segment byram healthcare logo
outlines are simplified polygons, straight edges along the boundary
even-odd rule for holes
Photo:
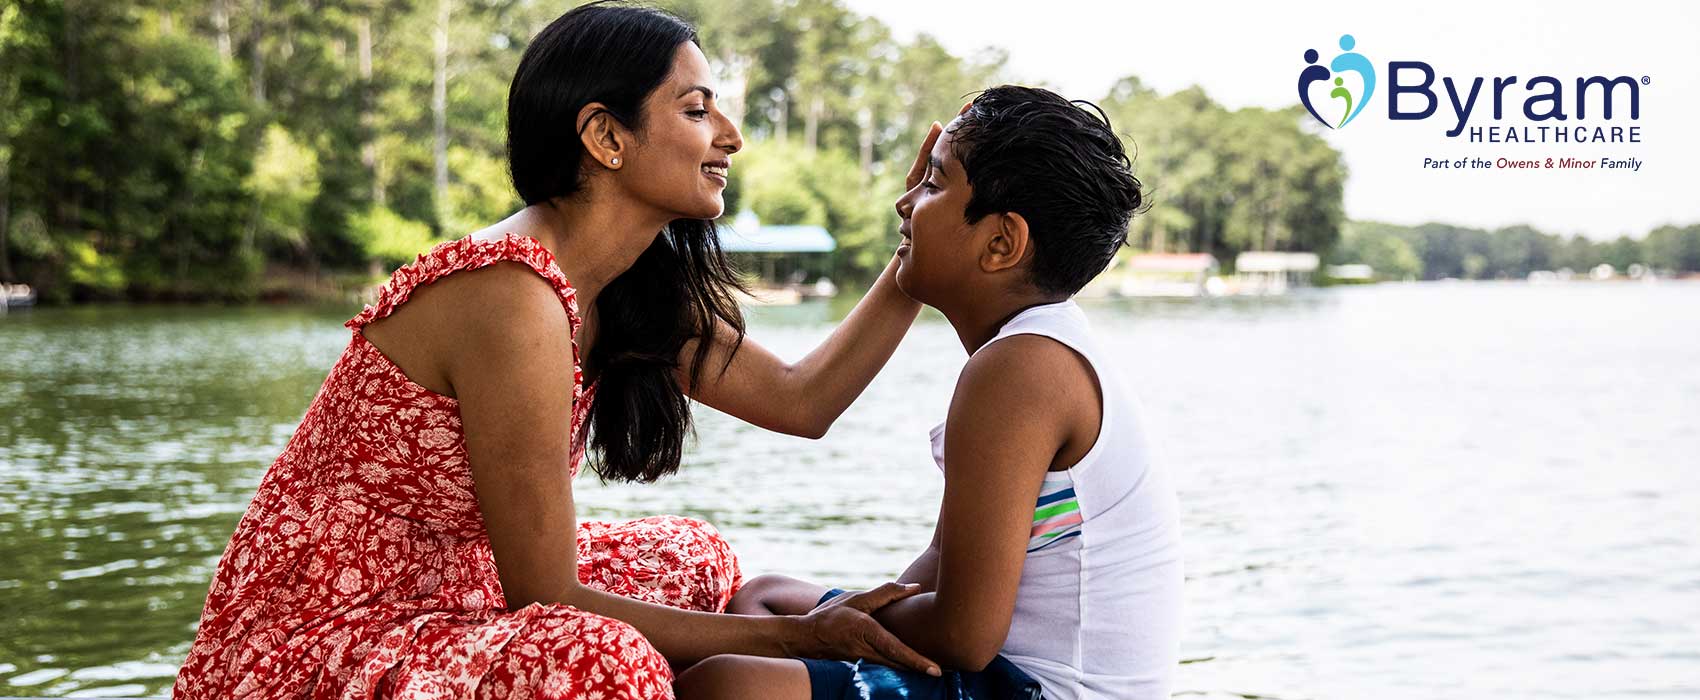
[[[1463,77],[1438,74],[1433,66],[1421,60],[1390,60],[1381,74],[1387,119],[1394,121],[1421,121],[1437,116],[1452,126],[1443,133],[1451,139],[1465,134],[1471,143],[1642,143],[1641,126],[1619,121],[1626,116],[1631,123],[1640,119],[1642,87],[1653,84],[1647,75],[1582,75],[1568,82],[1552,75],[1536,75],[1523,79],[1516,75]],[[1296,86],[1301,103],[1314,119],[1331,129],[1341,129],[1357,118],[1377,93],[1378,72],[1367,57],[1355,51],[1357,42],[1352,34],[1342,34],[1337,41],[1341,53],[1322,65],[1318,50],[1307,48]],[[1504,124],[1520,117],[1526,124]]]
[[[1338,44],[1343,53],[1335,57],[1326,68],[1317,64],[1319,53],[1314,49],[1307,49],[1303,55],[1307,65],[1300,74],[1298,82],[1298,91],[1301,102],[1313,117],[1329,128],[1342,128],[1349,123],[1360,113],[1373,95],[1376,84],[1376,73],[1368,58],[1354,51],[1356,40],[1351,34],[1344,34],[1339,39]],[[1339,123],[1332,123],[1321,115],[1311,98],[1311,84],[1320,81],[1326,82],[1331,78],[1334,86],[1327,95],[1331,99],[1340,99],[1344,102]],[[1347,85],[1343,74],[1348,72],[1356,73],[1361,93],[1355,96]]]

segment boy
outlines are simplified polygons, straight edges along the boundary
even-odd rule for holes
[[[1105,268],[1121,245],[1143,197],[1121,143],[1102,115],[1045,90],[1003,85],[980,94],[934,143],[925,178],[896,203],[902,222],[897,283],[909,295],[946,315],[970,356],[957,383],[947,420],[931,431],[935,458],[946,477],[934,541],[899,578],[924,590],[878,609],[876,618],[906,643],[950,670],[942,678],[865,663],[724,656],[703,661],[680,676],[676,687],[681,698],[1030,698],[1033,680],[1051,700],[1166,698],[1177,659],[1182,580],[1176,505],[1167,472],[1149,461],[1132,396],[1114,374],[1112,358],[1099,349],[1071,296]],[[793,614],[843,601],[838,591],[783,577],[763,576],[739,591],[728,612]]]

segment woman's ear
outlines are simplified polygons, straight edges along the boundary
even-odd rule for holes
[[[602,104],[593,102],[582,108],[578,116],[579,136],[588,156],[608,169],[618,170],[624,162],[625,151],[629,150],[630,135],[623,124]]]
[[[1031,246],[1030,232],[1026,221],[1019,213],[1007,212],[996,216],[995,226],[980,258],[981,270],[990,273],[1002,271],[1019,265],[1026,256]]]

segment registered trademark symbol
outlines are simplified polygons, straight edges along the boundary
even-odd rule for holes
[[[1642,85],[1650,85],[1650,76],[1642,76],[1641,81]]]

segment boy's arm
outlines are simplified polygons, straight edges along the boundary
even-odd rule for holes
[[[725,613],[745,615],[805,615],[817,607],[821,600],[831,589],[822,585],[778,574],[763,574],[745,582],[729,602]],[[898,582],[920,584],[922,593],[935,591],[938,567],[939,531],[936,526],[931,543],[899,577]]]
[[[940,528],[936,523],[932,539],[928,546],[896,580],[901,583],[913,583],[918,584],[922,587],[922,591],[930,593],[936,590],[939,566]]]
[[[945,446],[946,483],[937,534],[937,570],[935,591],[900,600],[876,612],[876,619],[913,648],[951,668],[980,671],[1004,645],[1015,603],[1040,484],[1057,454],[1083,421],[1098,422],[1095,378],[1072,350],[1050,339],[1023,334],[984,347],[971,358],[958,383],[948,418]],[[910,570],[924,576],[925,561],[919,560]]]

